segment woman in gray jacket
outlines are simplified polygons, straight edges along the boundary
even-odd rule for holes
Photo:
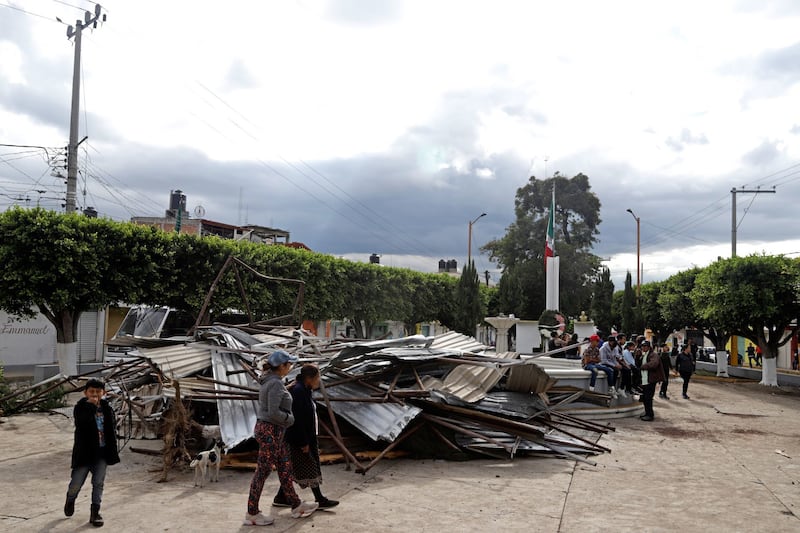
[[[265,526],[273,523],[273,519],[262,514],[259,509],[259,503],[265,481],[273,467],[277,470],[282,491],[292,508],[292,517],[297,518],[308,516],[318,508],[318,503],[302,502],[295,491],[290,456],[284,438],[285,429],[294,423],[294,417],[292,413],[292,397],[283,383],[283,378],[287,375],[298,358],[282,350],[271,353],[267,360],[268,367],[259,379],[260,385],[257,419],[254,433],[259,446],[259,451],[256,470],[250,487],[245,525],[254,525]]]

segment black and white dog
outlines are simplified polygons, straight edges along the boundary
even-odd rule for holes
[[[190,462],[190,467],[195,468],[194,485],[197,486],[203,487],[207,472],[208,472],[209,481],[214,482],[218,482],[218,478],[221,461],[221,454],[220,443],[217,441],[212,449],[201,452]]]

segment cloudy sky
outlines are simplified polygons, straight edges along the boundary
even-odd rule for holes
[[[432,270],[440,258],[466,258],[468,220],[487,213],[475,226],[473,250],[502,234],[513,218],[514,193],[531,175],[587,173],[603,207],[597,253],[607,259],[618,286],[627,269],[635,272],[635,222],[626,209],[631,207],[642,220],[642,258],[645,282],[730,254],[731,187],[777,187],[777,194],[739,195],[739,252],[800,253],[796,208],[800,193],[800,118],[796,104],[800,91],[800,4],[792,0],[636,2],[420,1],[407,0],[136,1],[110,0],[103,3],[109,21],[83,38],[81,137],[88,136],[81,154],[82,181],[79,202],[116,219],[162,214],[172,188],[186,191],[189,210],[202,205],[208,219],[281,227],[315,250],[358,259],[377,251],[385,264]],[[94,5],[86,0],[0,0],[0,143],[44,146],[55,160],[67,143],[73,48],[65,27]],[[0,146],[0,208],[16,204],[59,206],[64,193],[63,181],[52,175],[42,150]],[[487,257],[479,257],[478,269],[494,269]]]

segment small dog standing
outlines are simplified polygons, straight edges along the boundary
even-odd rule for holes
[[[218,443],[216,443],[212,449],[200,453],[190,462],[190,467],[195,468],[194,485],[198,487],[198,479],[200,488],[203,488],[207,472],[209,473],[209,481],[214,482],[218,482],[218,478],[221,461],[221,450]]]

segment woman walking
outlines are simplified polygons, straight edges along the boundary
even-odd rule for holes
[[[311,488],[320,509],[332,508],[340,503],[335,500],[330,500],[323,495],[320,487],[322,479],[317,432],[316,408],[312,396],[312,391],[319,388],[321,379],[319,370],[316,366],[308,364],[303,366],[295,382],[289,390],[293,400],[292,409],[295,419],[294,424],[287,429],[285,438],[289,447],[295,481],[301,488]],[[273,501],[274,506],[283,507],[290,506],[281,486]]]
[[[682,397],[685,399],[689,399],[688,393],[688,385],[695,368],[695,364],[691,352],[691,346],[687,344],[678,356],[676,360],[676,369],[679,373],[683,381]]]
[[[284,440],[285,429],[294,423],[294,417],[292,413],[292,397],[281,380],[289,373],[292,366],[299,359],[282,350],[271,353],[267,360],[267,368],[260,378],[260,387],[255,437],[259,445],[257,467],[250,488],[244,525],[253,525],[264,526],[273,524],[273,519],[262,514],[259,509],[259,503],[265,481],[273,467],[277,470],[282,490],[292,510],[291,517],[298,518],[309,516],[319,507],[317,503],[302,502],[296,493],[293,484],[292,466],[288,450]]]

